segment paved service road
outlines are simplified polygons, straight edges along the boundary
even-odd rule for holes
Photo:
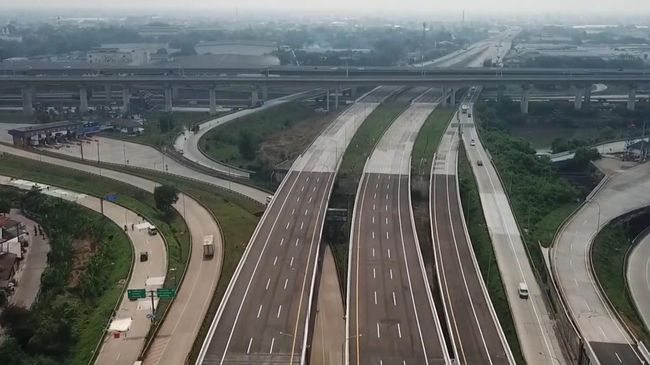
[[[142,288],[154,290],[158,287],[145,287],[145,281],[151,277],[164,277],[167,269],[167,258],[165,245],[160,235],[151,236],[147,233],[147,229],[131,229],[131,224],[138,224],[143,222],[138,214],[119,205],[109,202],[104,202],[103,214],[121,229],[125,224],[129,228],[126,232],[133,246],[133,251],[135,255],[145,251],[149,253],[149,259],[145,262],[141,262],[136,258],[133,262],[132,274],[127,287],[131,289]],[[151,322],[146,316],[151,313],[151,303],[149,298],[130,301],[125,291],[113,320],[131,320],[128,331],[119,338],[114,338],[112,333],[108,333],[104,339],[97,358],[94,364],[107,364],[124,363],[131,364],[137,360],[145,343],[145,337],[149,330]],[[11,180],[5,177],[0,177],[0,183],[28,190],[35,185],[39,187],[44,194],[64,199],[101,213],[100,199],[71,191],[23,180]]]
[[[211,120],[201,124],[198,133],[194,133],[188,130],[178,136],[174,143],[174,148],[178,151],[183,153],[184,158],[219,172],[231,175],[237,177],[246,178],[250,177],[248,172],[225,165],[202,154],[198,147],[199,140],[212,129],[218,126],[255,113],[298,99],[309,94],[309,91],[294,94],[267,101],[261,106],[257,108],[246,109]]]
[[[209,302],[212,298],[220,275],[223,258],[223,246],[219,227],[207,210],[192,198],[179,193],[179,200],[173,207],[184,217],[191,235],[192,253],[190,257],[186,274],[173,304],[170,308],[167,319],[163,324],[156,339],[144,363],[176,364],[183,363],[192,345],[205,316]],[[94,166],[37,154],[32,152],[0,144],[0,152],[11,154],[48,163],[103,176],[132,185],[152,193],[158,183],[120,172]],[[202,255],[203,245],[203,238],[209,234],[213,235],[215,240],[215,254],[213,260],[204,260]]]
[[[294,163],[259,223],[221,303],[198,358],[197,363],[208,364],[256,364],[277,363],[298,364],[304,361],[308,333],[307,320],[312,304],[316,261],[319,252],[322,227],[334,179],[342,154],[357,128],[379,103],[357,103],[350,107],[335,120]]]
[[[428,116],[436,108],[436,103],[414,103],[397,118],[382,137],[366,164],[355,203],[353,226],[351,231],[348,291],[348,312],[346,354],[350,364],[447,364],[450,360],[425,273],[414,224],[410,199],[410,153],[419,130]]]
[[[99,161],[104,162],[159,171],[197,180],[211,185],[230,190],[248,197],[260,203],[265,205],[268,193],[254,187],[220,178],[197,171],[178,162],[166,156],[158,150],[145,145],[102,137],[94,137],[92,142],[83,142],[84,158],[88,161],[96,162],[98,158],[97,150],[99,149]],[[65,154],[77,158],[81,158],[81,149],[79,144],[72,144],[56,149],[47,149],[47,151]]]
[[[647,230],[644,235],[630,253],[628,259],[628,265],[626,271],[626,276],[631,296],[637,309],[644,323],[646,328],[650,328],[650,239],[650,235]]]
[[[462,364],[514,364],[513,358],[489,298],[467,233],[459,196],[457,176],[458,136],[458,125],[454,120],[447,129],[442,139],[432,165],[430,192],[430,209],[437,275],[439,279],[445,311],[452,336],[456,359]]]
[[[593,240],[599,230],[611,220],[634,210],[650,205],[650,164],[646,163],[611,176],[601,189],[572,216],[557,236],[551,251],[551,258],[555,276],[568,307],[582,335],[593,349],[601,364],[641,364],[641,360],[636,352],[636,347],[633,340],[606,303],[595,281],[591,268],[590,251]]]
[[[495,169],[477,135],[473,119],[466,114],[458,113],[463,130],[462,140],[477,183],[482,207],[501,276],[523,354],[528,364],[567,364],[554,328],[554,322],[551,318],[551,314],[545,303],[542,293],[533,272],[508,200]],[[527,283],[530,295],[528,300],[519,299],[518,286],[521,281]],[[479,160],[483,162],[483,166],[476,165]],[[473,104],[467,103],[472,111]]]

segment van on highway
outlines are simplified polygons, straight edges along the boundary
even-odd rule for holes
[[[523,299],[528,299],[529,295],[529,292],[527,284],[524,282],[520,282],[518,288],[518,293],[520,298]]]

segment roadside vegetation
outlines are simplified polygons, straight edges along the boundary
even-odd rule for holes
[[[267,187],[274,168],[280,163],[293,160],[308,147],[311,143],[339,113],[333,111],[328,114],[322,114],[315,111],[315,107],[302,102],[295,101],[276,106],[222,125],[213,129],[201,138],[199,145],[200,150],[208,156],[223,163],[255,172],[252,178],[257,183]]]
[[[102,133],[107,137],[127,140],[128,141],[152,146],[158,148],[172,147],[175,139],[184,129],[189,129],[195,124],[204,122],[213,118],[217,118],[221,115],[211,116],[207,113],[195,112],[175,112],[171,113],[159,112],[154,112],[146,116],[147,121],[143,125],[144,131],[138,135],[130,136],[117,131],[108,131]]]
[[[337,227],[325,226],[326,240],[330,243],[334,257],[340,283],[346,283],[349,237],[350,227],[357,187],[361,178],[366,160],[371,154],[375,146],[385,131],[393,122],[409,105],[409,99],[398,97],[406,91],[402,89],[401,93],[394,94],[376,108],[360,126],[351,141],[343,156],[334,185],[329,207],[346,209],[348,218],[346,225]],[[343,298],[346,298],[344,285],[341,286]]]
[[[638,337],[645,343],[650,342],[650,334],[644,325],[635,307],[626,284],[626,258],[633,246],[633,240],[647,227],[650,220],[650,209],[641,209],[611,222],[604,227],[597,235],[593,243],[591,253],[594,272],[607,297],[628,326],[634,333]]]
[[[494,162],[501,177],[515,216],[522,230],[522,236],[535,269],[546,281],[546,272],[540,246],[547,247],[552,243],[554,233],[565,218],[578,206],[580,202],[597,183],[600,177],[590,164],[590,160],[598,158],[598,154],[591,150],[583,150],[577,159],[562,167],[555,166],[548,158],[536,156],[536,153],[529,142],[510,133],[508,120],[519,118],[521,115],[518,109],[514,110],[499,103],[479,104],[479,123],[481,137]],[[571,176],[570,180],[564,176]]]
[[[168,273],[165,286],[170,287],[176,284],[176,276],[183,272],[189,256],[190,242],[190,235],[184,221],[180,215],[174,211],[172,215],[168,215],[156,208],[153,194],[128,184],[76,170],[52,165],[33,160],[6,154],[0,158],[0,174],[56,186],[99,197],[110,195],[117,195],[117,203],[143,216],[154,224],[165,238],[167,244],[168,266]],[[164,312],[171,301],[161,299],[158,308],[159,312]]]
[[[48,256],[48,265],[43,274],[38,299],[29,310],[21,307],[9,306],[0,315],[0,323],[6,332],[0,347],[0,363],[21,365],[42,364],[87,364],[92,359],[95,346],[103,340],[105,326],[122,294],[131,267],[133,256],[132,248],[128,238],[121,228],[98,213],[63,200],[45,196],[34,190],[25,192],[10,188],[0,188],[0,201],[8,202],[13,207],[22,209],[25,214],[40,223],[49,236],[52,250]]]
[[[474,252],[496,313],[509,345],[517,364],[526,364],[522,353],[507,298],[494,253],[487,225],[484,217],[479,194],[478,187],[465,152],[464,146],[460,144],[459,149],[458,167],[459,189],[463,210]]]
[[[477,111],[485,118],[489,118],[496,128],[509,130],[513,135],[525,138],[537,149],[548,149],[553,153],[574,150],[581,147],[586,147],[607,141],[626,138],[630,136],[640,136],[644,133],[643,122],[634,123],[645,120],[650,113],[650,104],[638,102],[635,111],[628,111],[623,104],[613,105],[597,103],[597,95],[593,95],[591,104],[583,104],[582,110],[575,110],[572,102],[563,101],[533,102],[529,103],[529,115],[520,114],[520,104],[509,99],[505,99],[497,102],[492,100],[478,105]]]

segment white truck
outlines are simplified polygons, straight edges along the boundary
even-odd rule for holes
[[[214,236],[212,235],[207,235],[204,237],[203,244],[203,250],[204,258],[212,258],[214,255]]]
[[[461,106],[461,110],[462,114],[467,114],[469,109],[469,106],[466,104],[462,104]]]

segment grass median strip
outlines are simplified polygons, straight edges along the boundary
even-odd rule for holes
[[[650,217],[650,209],[646,208],[615,220],[606,225],[597,235],[594,240],[591,252],[593,268],[594,272],[606,295],[627,326],[629,326],[635,335],[646,344],[650,342],[650,336],[634,305],[633,300],[626,285],[626,256],[632,248],[634,238],[645,228]]]
[[[461,144],[459,150],[458,166],[459,188],[463,210],[474,251],[493,305],[500,323],[517,364],[525,364],[510,309],[497,264],[487,226],[481,206],[478,188],[469,161],[466,156],[464,148]]]

